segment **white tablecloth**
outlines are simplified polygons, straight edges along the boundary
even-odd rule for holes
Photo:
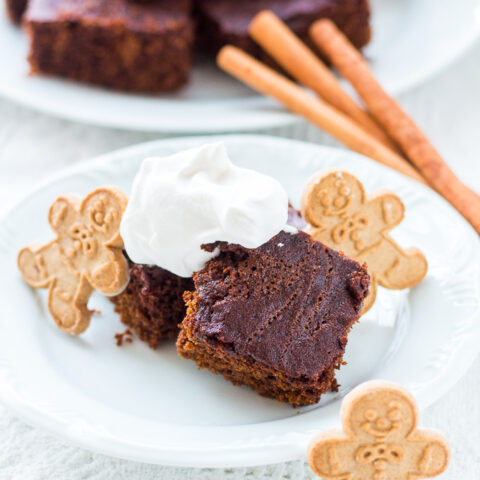
[[[303,461],[256,468],[221,470],[183,469],[146,465],[107,457],[71,446],[37,428],[28,426],[0,406],[0,479],[23,480],[55,479],[64,480],[132,480],[241,479],[298,480],[315,478]],[[0,214],[12,203],[23,195],[37,182],[67,165],[127,145],[158,138],[158,134],[119,131],[76,124],[29,111],[0,99]],[[461,178],[472,187],[480,192],[480,43],[447,70],[422,86],[401,96],[400,101],[426,132]],[[448,437],[452,448],[451,464],[447,472],[439,478],[446,480],[480,480],[480,358],[478,358],[465,377],[446,395],[422,414],[421,423],[426,426],[439,429]],[[271,134],[335,145],[331,139],[309,127],[303,126],[265,132]]]

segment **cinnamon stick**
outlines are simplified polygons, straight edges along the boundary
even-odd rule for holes
[[[373,75],[367,63],[358,51],[331,21],[324,19],[316,22],[311,28],[310,33],[314,42],[343,76],[350,82],[364,102],[376,120],[397,143],[430,184],[466,218],[477,232],[480,233],[480,196],[460,181],[448,166],[435,148],[413,121],[403,110],[398,103],[385,92]]]
[[[319,57],[292,32],[286,24],[271,11],[265,10],[258,13],[251,22],[249,28],[249,35],[267,52],[295,79],[318,94],[324,100],[357,122],[361,127],[388,147],[397,152],[397,150],[393,143],[376,123],[343,89],[332,71],[321,61]]]
[[[224,46],[217,56],[217,64],[224,70],[259,92],[275,98],[292,111],[301,115],[353,150],[373,159],[425,184],[421,175],[403,158],[386,147],[379,141],[366,132],[350,119],[333,107],[313,96],[289,79],[258,61],[243,51],[233,46]]]

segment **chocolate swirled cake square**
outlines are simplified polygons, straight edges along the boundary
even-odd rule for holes
[[[335,371],[341,365],[349,331],[359,317],[364,299],[368,291],[369,279],[366,267],[312,239],[308,234],[300,231],[295,234],[282,231],[260,247],[253,249],[221,242],[204,248],[218,249],[220,253],[206,264],[204,269],[193,275],[195,289],[185,295],[188,308],[177,343],[178,352],[183,357],[194,360],[200,368],[206,368],[237,385],[247,385],[262,394],[296,406],[313,404],[319,401],[321,395],[335,385]]]

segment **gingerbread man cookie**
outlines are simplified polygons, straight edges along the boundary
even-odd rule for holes
[[[376,295],[377,284],[390,289],[402,289],[414,287],[425,277],[428,266],[424,255],[416,248],[403,249],[389,236],[389,231],[399,224],[404,217],[405,208],[399,197],[388,191],[379,191],[367,196],[363,186],[357,178],[347,172],[339,170],[327,170],[314,177],[305,187],[302,199],[302,213],[309,226],[307,231],[317,240],[337,250],[341,250],[348,256],[362,263],[366,262],[371,279],[370,290],[363,307],[363,314],[373,305]]]
[[[346,396],[342,403],[341,418],[344,431],[334,431],[324,432],[315,437],[310,446],[308,456],[310,466],[315,473],[325,479],[344,480],[409,480],[434,477],[446,469],[449,459],[449,447],[443,436],[434,431],[417,429],[418,411],[414,398],[406,389],[384,381],[369,381],[356,388]]]
[[[128,270],[126,260],[122,253],[123,242],[119,232],[120,221],[127,202],[126,194],[115,188],[106,187],[96,189],[83,199],[75,196],[59,197],[50,207],[48,218],[51,227],[57,235],[57,238],[42,246],[27,246],[20,251],[18,257],[18,267],[28,284],[36,288],[49,288],[48,301],[48,308],[57,325],[66,332],[79,335],[88,327],[92,313],[87,307],[87,302],[94,289],[108,295],[120,294],[128,282]]]

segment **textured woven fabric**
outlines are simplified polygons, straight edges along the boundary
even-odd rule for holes
[[[28,426],[1,406],[0,411],[0,480],[164,480],[301,480],[315,478],[303,461],[255,468],[221,470],[176,468],[145,465],[107,457],[68,445],[37,428]],[[14,105],[6,101],[0,101],[0,213],[41,179],[62,167],[89,157],[131,144],[159,138],[158,134],[129,132],[85,126],[48,117]],[[460,177],[477,190],[480,186],[480,145],[478,141],[478,130],[480,123],[480,98],[478,90],[480,83],[480,44],[443,74],[421,87],[402,96],[401,102],[433,140]],[[480,357],[475,363],[464,378],[446,395],[422,414],[421,421],[426,426],[438,429],[445,433],[452,447],[451,467],[440,478],[444,480],[480,480]],[[302,125],[266,133],[333,145],[333,141],[311,127]]]

